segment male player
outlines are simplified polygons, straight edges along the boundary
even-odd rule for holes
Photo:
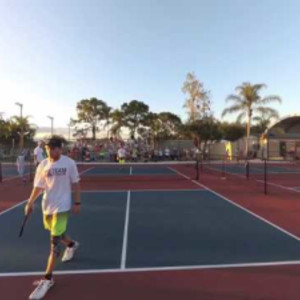
[[[123,145],[123,143],[120,148],[118,150],[118,160],[121,167],[124,165],[126,156],[126,151]]]
[[[45,158],[44,153],[44,143],[43,141],[39,141],[36,148],[34,150],[34,161],[35,167],[37,167],[41,161]]]
[[[19,152],[19,153],[17,157],[16,166],[17,164],[17,170],[19,175],[22,180],[23,184],[26,184],[26,177],[25,172],[26,174],[25,156],[25,149],[22,148]]]
[[[75,251],[80,244],[68,237],[66,233],[69,214],[72,208],[71,193],[71,187],[74,186],[74,194],[73,213],[79,213],[80,209],[80,195],[79,176],[75,162],[66,156],[62,155],[62,141],[56,137],[52,137],[46,143],[46,149],[48,158],[41,161],[37,169],[34,182],[34,186],[29,199],[25,208],[26,216],[32,212],[34,203],[38,196],[43,192],[42,208],[44,225],[45,229],[50,230],[50,242],[51,240],[50,252],[44,278],[39,281],[37,286],[28,299],[40,299],[44,297],[49,289],[53,286],[54,282],[52,273],[57,259],[60,255],[60,242],[67,246],[62,259],[63,263],[69,261],[73,258]]]

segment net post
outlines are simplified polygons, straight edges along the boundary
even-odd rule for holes
[[[0,161],[0,182],[1,184],[3,180],[2,171],[2,164]]]
[[[226,179],[225,172],[225,158],[223,155],[222,162],[222,172],[221,179],[224,180]]]
[[[199,178],[199,160],[197,156],[196,163],[196,167],[195,165],[196,169],[196,179],[198,182]]]
[[[33,180],[33,167],[31,155],[29,157],[29,179],[31,183]]]
[[[267,159],[264,159],[264,194],[267,195]]]
[[[249,167],[250,167],[249,162],[247,159],[246,164],[246,177],[249,181],[250,176]]]

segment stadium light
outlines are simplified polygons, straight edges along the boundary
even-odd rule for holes
[[[53,127],[54,117],[50,116],[46,116],[51,120],[51,135],[53,135]]]
[[[16,105],[20,107],[20,116],[22,119],[23,115],[23,104],[18,102],[15,102],[15,106]]]

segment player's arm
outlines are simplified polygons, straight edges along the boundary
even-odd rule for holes
[[[45,188],[45,180],[43,176],[42,175],[42,165],[40,164],[37,169],[35,176],[34,182],[34,186],[26,206],[25,207],[25,214],[27,215],[32,212],[34,203],[38,197],[43,191]]]
[[[31,213],[32,212],[34,203],[40,194],[42,193],[43,189],[39,187],[34,187],[32,190],[31,194],[27,203],[25,207],[25,214],[27,215]]]

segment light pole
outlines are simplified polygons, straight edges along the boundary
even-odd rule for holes
[[[54,117],[50,116],[46,116],[51,120],[51,136],[53,136],[53,125]]]
[[[23,104],[18,102],[15,102],[15,106],[16,105],[20,107],[20,119],[21,131],[17,133],[20,135],[20,143],[19,141],[20,145],[20,149],[23,148],[24,144],[24,130],[25,130],[22,125],[23,124],[22,120],[23,122]]]
[[[71,135],[71,118],[68,124],[67,123],[68,129],[68,140],[70,143]]]
[[[18,102],[15,102],[16,105],[20,107],[20,116],[22,119],[23,115],[23,104]]]

